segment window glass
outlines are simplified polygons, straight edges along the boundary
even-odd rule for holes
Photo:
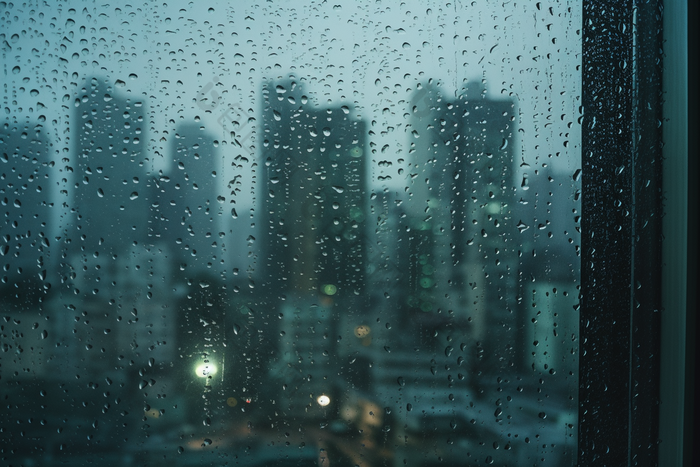
[[[9,465],[301,465],[361,466],[508,465],[574,465],[577,439],[580,166],[581,10],[580,2],[410,2],[183,2],[89,5],[0,2],[2,51],[0,310],[1,459]]]

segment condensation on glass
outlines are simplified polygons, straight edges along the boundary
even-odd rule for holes
[[[574,465],[577,439],[580,160],[581,8],[576,2],[474,2],[470,4],[414,1],[347,4],[307,2],[173,2],[144,5],[35,5],[0,1],[3,76],[0,174],[1,228],[0,361],[0,459],[9,465],[293,465],[325,466]]]

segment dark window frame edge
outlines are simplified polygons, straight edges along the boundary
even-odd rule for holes
[[[691,277],[697,278],[697,262],[688,260],[697,257],[697,244],[687,242],[697,233],[697,215],[688,215],[697,209],[697,161],[688,158],[689,107],[689,92],[688,52],[693,42],[689,40],[690,24],[687,0],[667,0],[664,5],[663,35],[664,65],[663,90],[664,94],[663,149],[664,164],[663,183],[664,190],[663,255],[661,343],[659,465],[692,465],[692,432],[694,387],[695,317],[691,310],[695,310],[693,294],[696,294]],[[689,193],[695,183],[695,196]]]
[[[663,7],[661,1],[613,1],[584,2],[583,10],[582,97],[583,116],[582,137],[582,244],[579,397],[579,465],[658,465],[659,411],[661,292],[662,172],[661,115],[662,30]]]

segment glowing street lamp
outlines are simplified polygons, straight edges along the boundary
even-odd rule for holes
[[[207,363],[200,363],[195,369],[195,373],[198,377],[207,378],[216,374],[217,372],[217,366],[212,362]]]
[[[329,405],[331,400],[330,401],[330,397],[324,394],[323,394],[319,396],[318,395],[317,402],[321,407],[325,407]]]

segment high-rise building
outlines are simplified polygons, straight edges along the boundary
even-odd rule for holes
[[[504,342],[502,333],[513,325],[517,249],[514,244],[512,212],[514,197],[513,163],[514,107],[513,101],[488,99],[481,83],[471,83],[463,88],[456,99],[447,99],[436,84],[429,82],[417,90],[411,102],[412,128],[410,197],[406,204],[409,228],[412,233],[409,244],[411,263],[408,297],[410,307],[418,313],[436,313],[469,325],[472,340],[486,347]],[[504,355],[503,351],[494,347],[489,354]]]
[[[204,273],[214,274],[221,269],[220,239],[222,206],[217,200],[220,192],[219,182],[222,171],[222,162],[214,144],[214,138],[198,123],[181,123],[177,127],[170,145],[171,166],[168,172],[159,178],[156,183],[157,212],[155,226],[156,238],[160,238],[174,253],[184,275],[188,277]]]
[[[268,293],[277,296],[291,294],[348,297],[363,293],[365,258],[364,243],[367,195],[366,184],[365,123],[351,116],[344,106],[321,108],[312,104],[304,94],[301,85],[292,79],[265,84],[263,91],[262,189],[260,193],[261,227]]]
[[[263,88],[262,131],[262,188],[260,192],[262,259],[264,263],[263,291],[280,315],[281,337],[278,352],[279,358],[272,371],[278,376],[285,375],[285,413],[298,414],[326,410],[316,399],[322,395],[328,396],[338,379],[338,360],[337,337],[344,329],[351,333],[361,312],[358,305],[365,288],[365,235],[367,194],[366,185],[366,129],[363,121],[353,118],[350,107],[339,105],[323,108],[311,103],[299,83],[290,79],[266,83]]]
[[[458,308],[462,285],[459,280],[461,268],[458,243],[461,239],[461,232],[454,227],[462,220],[458,217],[460,203],[464,202],[464,192],[460,191],[458,175],[465,160],[462,116],[460,107],[456,102],[447,100],[437,85],[431,81],[416,90],[411,101],[411,139],[409,160],[411,164],[409,168],[408,197],[406,201],[406,228],[410,233],[408,241],[411,263],[408,267],[410,290],[406,298],[410,309],[416,312],[418,317],[423,313],[442,314],[446,317],[451,311],[460,316]]]
[[[52,330],[50,322],[42,320],[41,329],[37,329],[39,319],[29,319],[39,316],[47,307],[47,294],[56,278],[51,274],[55,258],[51,255],[54,244],[53,217],[56,180],[52,179],[53,164],[50,155],[50,145],[42,124],[28,120],[20,121],[14,119],[4,121],[0,127],[0,306],[3,314],[2,335],[3,356],[0,368],[0,380],[46,377],[51,371],[48,357],[53,349],[46,338]]]
[[[397,332],[389,329],[407,326],[405,297],[403,296],[404,280],[410,264],[407,256],[409,236],[404,224],[403,204],[399,193],[386,189],[372,193],[370,199],[367,248],[368,258],[368,265],[366,269],[367,282],[373,285],[366,292],[374,315],[380,315],[390,323],[392,327],[377,330],[387,339]],[[410,345],[405,340],[394,345]]]
[[[173,303],[173,294],[169,281],[172,268],[168,258],[153,247],[152,199],[153,181],[150,175],[150,164],[146,152],[146,109],[143,100],[119,93],[107,79],[92,77],[78,89],[70,122],[71,154],[67,169],[73,176],[67,180],[67,211],[60,233],[63,251],[61,268],[64,279],[73,290],[57,299],[62,305],[55,309],[55,337],[66,346],[61,355],[65,365],[83,365],[88,372],[104,371],[104,362],[115,355],[129,356],[134,362],[144,362],[151,358],[166,360],[172,357],[174,348],[165,344],[173,344],[174,328],[167,314]],[[73,344],[88,338],[89,329],[75,325],[79,321],[69,313],[62,312],[62,307],[90,317],[91,325],[103,327],[108,330],[95,336],[90,335],[90,347]],[[126,377],[128,368],[112,368],[116,376]],[[99,353],[88,351],[93,345],[101,349]]]
[[[485,88],[477,84],[463,93],[459,101],[462,116],[463,160],[456,178],[460,201],[456,209],[456,215],[459,220],[454,226],[460,234],[460,241],[455,243],[455,254],[461,264],[460,273],[456,280],[466,291],[464,303],[472,319],[472,336],[476,344],[474,363],[478,371],[493,374],[511,374],[516,354],[513,341],[517,341],[518,331],[516,315],[517,266],[519,245],[516,241],[516,224],[512,216],[515,200],[515,185],[513,153],[515,130],[515,103],[509,99],[496,100],[487,97]]]
[[[47,271],[51,271],[50,258],[50,246],[52,241],[53,225],[51,225],[53,201],[52,186],[55,182],[50,177],[53,164],[50,159],[49,144],[41,124],[32,122],[17,123],[6,121],[0,128],[0,178],[4,182],[0,189],[0,198],[2,202],[2,218],[0,225],[3,241],[0,247],[2,266],[0,286],[17,284],[28,279],[35,281],[47,281]]]
[[[577,333],[579,318],[577,305],[579,301],[579,272],[578,256],[581,244],[579,203],[580,189],[578,173],[569,173],[554,170],[545,165],[531,168],[526,174],[526,190],[521,190],[514,214],[518,229],[522,254],[519,265],[520,282],[519,299],[519,325],[523,330],[522,342],[518,346],[526,350],[521,353],[521,363],[524,369],[536,368],[540,370],[546,367],[559,371],[575,370],[577,363],[577,353],[571,350],[579,344],[573,336]]]
[[[144,104],[141,99],[122,96],[107,80],[93,77],[88,79],[78,90],[70,122],[72,145],[71,167],[74,179],[69,180],[70,211],[65,229],[65,237],[69,275],[74,276],[79,289],[100,289],[110,282],[109,277],[116,274],[117,258],[130,253],[135,246],[146,244],[148,234],[149,202],[146,195],[147,185],[147,166],[145,134],[146,125]]]

